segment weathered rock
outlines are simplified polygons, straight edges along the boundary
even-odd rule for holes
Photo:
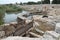
[[[16,22],[11,22],[10,25],[15,27],[16,29],[18,24],[17,22]]]
[[[4,25],[1,25],[0,27],[0,31],[3,31],[4,27]]]
[[[50,16],[56,16],[56,9],[54,9],[52,10],[47,14]]]
[[[55,31],[60,34],[60,23],[56,23]]]
[[[26,21],[26,24],[30,24],[28,23],[32,22],[32,20],[26,19],[25,23]]]
[[[51,40],[51,38],[58,40],[60,40],[60,34],[59,34],[54,31],[46,31],[44,35],[43,36],[43,37],[48,39],[49,37],[50,39]]]
[[[22,37],[15,36],[14,37],[10,37],[3,39],[0,40],[40,40],[40,38],[34,38]]]
[[[16,23],[18,22],[12,22],[9,24],[14,25],[18,24]]]
[[[59,12],[60,8],[58,9],[54,9],[49,12],[48,15],[53,16],[55,16],[60,15],[60,10]]]
[[[15,32],[15,30],[14,26],[8,25],[10,26],[4,26],[4,30],[6,34],[4,35],[7,36],[12,35],[13,32]]]
[[[5,31],[0,31],[0,38],[4,37],[5,35]]]
[[[4,24],[4,26],[9,26],[11,24]]]
[[[56,40],[52,38],[45,38],[39,37],[41,38],[35,38],[23,37],[13,36],[15,37],[8,37],[4,39],[0,39],[3,40]]]
[[[52,30],[55,30],[55,25],[54,21],[50,20],[52,19],[46,18],[41,18],[43,17],[38,15],[36,16],[37,15],[33,16],[34,22],[35,22],[34,25],[41,30],[45,31],[50,30],[48,31]]]
[[[29,29],[33,27],[33,22],[30,22],[30,23],[19,27],[15,32],[14,34],[15,36],[19,36],[20,35],[21,36],[25,34]]]

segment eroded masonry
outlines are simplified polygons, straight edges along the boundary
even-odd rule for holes
[[[8,24],[4,24],[0,26],[0,36],[1,40],[60,40],[60,10],[59,12],[60,8],[55,8],[55,6],[50,7],[50,9],[48,6],[44,6],[41,8],[44,8],[38,11],[40,12],[31,13],[31,12],[18,15],[17,18],[17,22],[12,22]]]

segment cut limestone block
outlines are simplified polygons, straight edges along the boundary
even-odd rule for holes
[[[60,34],[60,23],[56,23],[55,31]]]
[[[45,38],[54,38],[52,39],[60,40],[60,34],[59,34],[54,31],[46,31],[44,35],[42,36]]]
[[[42,17],[37,15],[37,16],[32,17],[34,18],[34,21],[33,26],[36,27],[45,32],[45,31],[49,30],[47,31],[55,30],[55,23],[50,19],[46,18],[42,18]],[[37,19],[37,17],[38,17],[38,18]],[[36,19],[35,20],[35,18],[36,18]]]

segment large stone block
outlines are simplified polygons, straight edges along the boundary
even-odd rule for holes
[[[59,34],[54,31],[46,31],[44,35],[43,36],[43,37],[48,39],[49,37],[51,39],[52,38],[56,40],[60,40],[60,34]]]
[[[48,18],[41,18],[43,17],[39,15],[35,16],[37,15],[33,16],[34,22],[34,24],[32,24],[41,30],[45,31],[50,30],[48,31],[55,30],[55,22],[52,20]]]
[[[55,31],[60,34],[60,23],[56,23]]]

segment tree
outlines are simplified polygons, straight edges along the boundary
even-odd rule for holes
[[[60,4],[60,0],[57,0],[57,4]]]
[[[34,2],[28,2],[27,4],[29,5],[36,4],[38,3]]]
[[[60,0],[53,0],[52,3],[53,4],[60,4]]]
[[[50,4],[50,0],[44,0],[43,3],[46,4]]]
[[[22,1],[20,4],[21,5],[23,5]]]
[[[57,0],[53,0],[52,3],[53,4],[57,4]]]
[[[41,1],[38,1],[37,4],[41,4]]]

